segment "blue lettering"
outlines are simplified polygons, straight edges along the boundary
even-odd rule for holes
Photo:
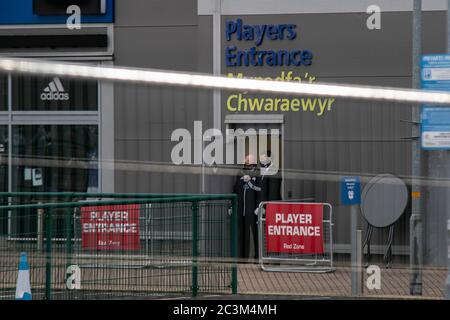
[[[251,25],[243,24],[243,19],[227,20],[225,34],[227,42],[233,39],[235,33],[237,41],[254,41],[255,45],[249,49],[239,50],[237,46],[228,46],[225,50],[225,62],[227,67],[246,66],[264,66],[265,64],[272,67],[277,66],[288,66],[292,65],[297,66],[308,66],[312,65],[313,59],[313,53],[308,50],[271,50],[267,51],[261,50],[257,50],[257,47],[261,46],[266,38],[269,40],[293,40],[297,38],[296,24],[288,24],[268,25],[264,24],[260,25]]]
[[[270,40],[278,40],[279,38],[279,32],[278,27],[273,25],[269,25],[267,28],[268,35],[267,33],[267,35]]]
[[[247,25],[244,25],[243,28],[243,39],[247,41],[253,41],[254,39],[254,31],[252,27]]]
[[[292,24],[288,24],[290,25],[287,25],[287,33],[288,31],[287,39],[290,40],[294,40],[296,38],[297,34],[295,30],[296,29],[296,25]]]
[[[276,66],[278,65],[277,56],[275,52],[271,50],[267,52],[267,55],[266,62],[268,66]]]
[[[304,50],[302,53],[302,61],[303,65],[308,66],[310,66],[312,64],[313,54],[312,52],[308,50]]]
[[[250,53],[249,51],[250,58],[250,62],[252,66],[256,66],[257,65],[256,56],[257,52],[255,47],[251,47],[253,48],[250,48]]]
[[[232,60],[236,59],[236,54],[232,53],[238,48],[236,46],[226,47],[226,65],[229,67],[236,66],[236,62]]]
[[[285,24],[281,24],[278,26],[279,36],[278,36],[280,40],[284,40],[284,34],[287,28],[287,25]]]
[[[242,40],[242,19],[237,19],[237,40],[240,41]]]
[[[265,34],[267,26],[268,25],[262,25],[260,26],[258,25],[254,27],[256,34],[256,40],[255,44],[258,46],[260,46],[262,44]]]
[[[249,56],[247,52],[245,51],[237,51],[236,58],[237,56],[237,66],[241,66],[243,63],[246,66],[250,65],[249,64]]]
[[[227,21],[226,24],[226,37],[227,41],[230,41],[232,37],[232,34],[236,32],[237,28],[236,23],[233,21]]]
[[[296,66],[300,66],[302,63],[302,57],[300,56],[301,57],[297,59],[296,56],[302,55],[301,54],[301,51],[293,51],[290,53],[290,57],[291,63],[295,65]]]
[[[265,51],[258,51],[258,66],[263,66],[264,64],[264,56],[265,56],[267,52]]]
[[[283,66],[284,65],[289,66],[290,64],[290,57],[289,52],[284,50],[280,50],[279,52],[278,50],[278,62],[279,66]]]

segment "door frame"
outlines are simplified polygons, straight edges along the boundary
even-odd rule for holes
[[[282,200],[286,199],[285,192],[285,148],[284,144],[285,142],[285,122],[284,115],[280,114],[229,114],[225,116],[225,120],[224,122],[226,130],[230,129],[231,126],[235,126],[239,124],[252,125],[256,125],[260,126],[266,124],[274,125],[279,125],[280,127],[281,140],[280,144],[281,148],[281,160],[280,164],[281,170],[281,192]]]

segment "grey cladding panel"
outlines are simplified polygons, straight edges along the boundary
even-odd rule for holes
[[[115,27],[115,64],[121,66],[145,68],[152,68],[185,71],[196,71],[197,67],[196,43],[197,31],[197,26],[188,26],[186,27],[131,27],[127,28],[119,27]]]
[[[119,27],[142,26],[163,26],[176,25],[180,26],[189,25],[196,25],[197,21],[197,0],[117,0],[115,3],[115,10],[116,14],[115,25]]]

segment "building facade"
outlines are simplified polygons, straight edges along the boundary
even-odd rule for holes
[[[334,208],[336,253],[349,253],[350,221],[348,209],[339,204],[339,176],[358,175],[369,177],[384,173],[391,173],[407,181],[411,174],[411,139],[411,126],[403,121],[411,119],[411,107],[316,97],[303,98],[254,95],[243,92],[214,92],[181,88],[90,82],[58,78],[5,75],[0,78],[0,143],[2,191],[81,191],[167,193],[231,193],[238,168],[213,170],[202,165],[176,166],[172,163],[171,153],[176,142],[170,140],[175,129],[184,128],[194,132],[194,121],[201,121],[203,131],[209,128],[230,129],[279,129],[280,159],[283,179],[282,192],[284,199],[312,198],[316,201],[331,203]],[[412,1],[377,1],[381,11],[381,29],[370,30],[367,26],[369,1],[305,1],[283,0],[276,1],[240,0],[119,0],[93,1],[81,19],[81,29],[69,30],[66,26],[67,15],[50,0],[13,0],[0,3],[0,55],[43,58],[73,62],[220,74],[231,77],[258,77],[293,81],[322,82],[411,88],[412,77]],[[438,265],[446,265],[445,223],[446,212],[431,204],[443,194],[430,188],[425,193],[425,261]],[[424,3],[423,24],[423,54],[442,53],[446,51],[446,1],[435,0]],[[407,262],[409,253],[409,205],[396,227],[393,250],[398,259]],[[384,253],[388,230],[378,230],[375,235],[374,252]],[[84,158],[84,167],[69,164]]]

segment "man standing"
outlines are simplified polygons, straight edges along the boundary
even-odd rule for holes
[[[245,157],[244,166],[241,173],[237,178],[234,188],[234,193],[238,194],[238,206],[237,210],[238,214],[238,256],[242,258],[251,258],[252,251],[254,251],[254,258],[257,259],[258,255],[257,218],[255,211],[257,207],[257,195],[262,189],[257,185],[258,173],[256,160],[253,155],[250,154]],[[253,243],[253,250],[251,249]]]

